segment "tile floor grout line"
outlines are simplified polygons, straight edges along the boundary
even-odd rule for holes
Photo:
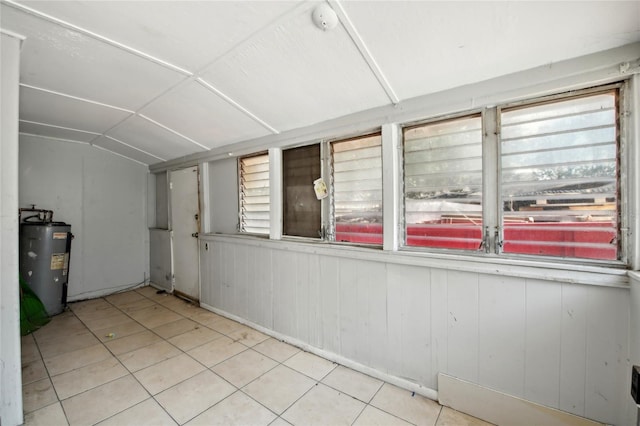
[[[285,364],[284,363],[300,353],[310,353],[299,348],[301,350],[295,354],[293,354],[281,362],[274,360],[279,363],[274,366],[274,367],[255,378],[250,382],[239,388],[232,383],[228,381],[222,376],[221,376],[211,369],[238,355],[245,352],[249,349],[252,349],[252,347],[246,347],[248,348],[239,353],[231,356],[210,367],[206,367],[206,365],[202,364],[209,370],[220,377],[228,383],[235,387],[236,391],[231,394],[232,396],[235,392],[239,391],[251,398],[253,400],[273,413],[278,417],[275,418],[281,418],[286,421],[286,420],[280,416],[288,410],[314,388],[321,384],[339,393],[344,394],[358,401],[363,402],[364,406],[358,414],[357,419],[362,413],[366,407],[370,403],[362,401],[357,398],[342,391],[334,388],[322,382],[327,376],[337,368],[340,364],[332,361],[333,368],[325,374],[324,374],[320,380],[319,380]],[[273,411],[256,400],[248,394],[242,390],[246,386],[247,386],[266,374],[279,366],[279,364],[314,381],[315,385],[310,388],[294,401],[279,415]],[[198,416],[229,397],[230,395],[199,413],[191,419],[189,421]],[[217,330],[213,330],[224,336],[232,339],[229,335]],[[257,351],[255,351],[268,358],[273,359],[268,356]],[[210,329],[207,325],[200,323],[199,324]],[[382,388],[384,383],[383,381],[378,390]],[[239,340],[233,340],[234,343],[242,343],[237,341]],[[233,320],[220,316],[223,318],[233,321]],[[172,311],[179,314],[181,314],[176,311]],[[228,334],[231,334],[235,331],[232,331]],[[179,383],[172,386],[173,387],[178,385]],[[211,311],[205,310],[209,313]],[[273,338],[270,335],[269,338]],[[155,399],[155,396],[151,396]],[[153,329],[148,329],[151,331]],[[374,398],[372,396],[371,400]],[[280,340],[274,339],[278,341]],[[288,344],[284,342],[282,343]],[[192,348],[191,350],[196,348]],[[168,388],[167,390],[172,388]],[[196,359],[193,360],[197,361]]]
[[[129,375],[134,379],[149,396],[150,397],[140,402],[139,404],[150,399],[152,399],[170,418],[174,421],[176,425],[180,425],[177,419],[172,416],[160,402],[156,398],[156,396],[165,391],[158,392],[156,395],[151,394],[151,393],[138,378],[138,377],[123,364],[123,367],[127,370]],[[168,341],[143,324],[132,318],[135,321],[143,327],[145,331],[149,331],[157,335],[163,341],[170,344],[172,344]],[[147,368],[160,363],[167,360],[165,359],[137,371],[141,371]],[[111,418],[133,407],[132,406],[112,415]],[[179,348],[173,345],[172,345],[181,352],[186,355],[189,355],[183,351]],[[114,354],[113,354],[118,360],[122,365],[122,361]],[[109,349],[103,341],[102,343],[108,351]],[[151,345],[147,345],[137,349],[142,349]],[[117,309],[124,313],[120,308],[116,306]],[[125,352],[124,354],[134,352],[134,351]],[[107,420],[104,419],[97,423]],[[106,301],[110,304],[112,302]],[[185,379],[188,380],[192,377]],[[203,367],[207,367],[203,365]],[[153,302],[156,304],[158,303]],[[193,360],[196,361],[198,360]],[[174,385],[175,386],[178,384]],[[168,388],[169,389],[172,387]]]
[[[137,378],[133,372],[129,372],[143,388],[149,393],[151,398],[164,410],[177,425],[182,424],[175,417],[171,415],[161,403],[156,398],[156,396],[177,386],[178,386],[186,381],[191,379],[202,372],[194,374],[195,375],[185,379],[173,385],[168,388],[161,391],[154,395],[149,392],[144,386]],[[182,354],[186,355],[200,365],[206,369],[202,371],[209,371],[213,374],[217,374],[215,375],[221,378],[220,379],[224,381],[230,385],[236,390],[230,394],[232,395],[240,389],[234,385],[234,384],[228,381],[223,377],[211,370],[211,368],[215,366],[209,367],[202,363],[196,359],[190,354],[175,345],[171,345],[178,349]],[[183,425],[187,423],[219,403],[223,401],[221,400],[210,406],[198,413],[194,416],[183,423]],[[150,331],[157,335],[165,342],[171,344],[168,339],[163,337],[156,333],[154,331],[143,324],[141,324],[145,329]],[[210,329],[210,328],[203,324],[199,323],[195,321],[194,322],[205,328]],[[144,368],[148,368],[159,363],[168,360],[166,359]],[[172,311],[183,317],[182,319],[189,319],[178,312]],[[224,361],[231,358],[236,355],[231,356]],[[229,397],[230,395],[226,396],[223,400]],[[220,333],[222,337],[225,334]],[[250,348],[246,347],[245,351]],[[145,369],[141,369],[137,371],[141,371]],[[180,321],[181,320],[177,320],[173,322]],[[195,348],[189,349],[191,350]],[[130,351],[129,353],[134,351]]]
[[[176,424],[176,425],[180,425],[165,409],[155,398],[151,393],[138,379],[132,371],[127,368],[116,354],[112,352],[105,342],[101,341],[99,337],[91,330],[87,327],[85,323],[79,318],[78,318],[82,323],[99,341],[103,346],[120,364],[127,372],[126,375],[113,380],[102,384],[91,389],[94,389],[105,384],[110,383],[121,378],[129,376],[139,384],[143,390],[147,393],[149,397],[139,403],[134,405],[135,406],[149,399],[153,399],[160,406],[163,411],[165,411]],[[133,407],[132,406],[115,413],[108,417],[100,420],[93,425],[100,423],[125,411]],[[102,299],[109,303],[121,312],[123,312],[126,316],[126,312],[124,312],[118,307],[114,305],[103,297]],[[133,321],[138,323],[146,330],[154,332],[133,318],[132,319]],[[151,345],[147,345],[137,349],[140,349]],[[122,354],[121,355],[132,352],[134,351],[130,351]],[[70,423],[67,416],[67,423],[71,424]],[[155,333],[159,338],[163,338]],[[61,405],[63,401],[59,400]],[[76,395],[80,395],[82,392]],[[74,395],[68,398],[76,396]],[[176,349],[180,350],[179,348]],[[66,411],[65,414],[66,417]]]
[[[394,418],[401,420],[410,424],[415,423],[397,415],[371,404],[377,398],[388,383],[390,387],[394,386],[384,380],[376,379],[381,382],[368,401],[364,401],[338,388],[340,382],[334,382],[334,387],[324,382],[340,367],[351,370],[369,377],[367,374],[361,373],[335,362],[318,357],[332,364],[330,369],[324,374],[318,375],[319,379],[310,376],[304,372],[285,364],[293,358],[301,354],[306,353],[315,356],[315,354],[302,350],[301,348],[260,332],[246,325],[239,323],[234,320],[217,314],[206,309],[194,306],[193,316],[188,316],[186,312],[182,309],[182,305],[172,301],[177,299],[164,299],[163,303],[142,293],[140,289],[128,290],[141,298],[136,300],[148,300],[152,305],[139,309],[144,309],[153,307],[154,309],[161,308],[158,315],[162,315],[169,312],[178,318],[154,326],[153,314],[145,323],[153,325],[153,327],[147,326],[126,312],[123,307],[136,302],[134,301],[128,303],[120,302],[120,300],[127,301],[126,297],[119,299],[111,298],[116,302],[106,299],[112,295],[90,300],[103,300],[95,303],[95,308],[88,307],[81,315],[85,313],[89,316],[100,310],[99,305],[103,303],[110,308],[114,308],[118,315],[113,315],[114,320],[122,313],[132,321],[143,329],[139,333],[149,332],[160,340],[124,353],[116,356],[106,344],[116,340],[102,341],[98,336],[95,331],[112,328],[108,326],[100,329],[93,330],[88,327],[86,322],[91,320],[82,320],[76,311],[70,308],[68,318],[73,319],[72,323],[67,325],[66,318],[62,318],[58,323],[73,327],[76,320],[82,329],[72,333],[76,334],[88,334],[99,340],[95,345],[101,344],[103,349],[124,369],[124,375],[105,382],[64,399],[66,401],[77,396],[118,380],[131,376],[134,381],[144,390],[146,397],[141,401],[131,406],[121,409],[116,413],[109,414],[108,417],[100,419],[97,423],[105,421],[150,400],[155,404],[159,406],[161,412],[178,425],[192,421],[199,416],[227,400],[232,396],[238,393],[242,395],[255,403],[257,407],[261,407],[275,417],[269,424],[275,422],[279,419],[284,422],[288,422],[283,416],[304,398],[308,396],[313,389],[321,385],[338,394],[343,395],[363,404],[351,424],[356,423],[363,415],[368,406]],[[219,400],[203,409],[198,408],[198,413],[188,413],[191,417],[180,424],[177,417],[171,414],[170,407],[165,408],[156,397],[161,394],[172,389],[197,376],[207,371],[219,378],[221,382],[230,385],[231,393]],[[313,385],[292,402],[285,407],[280,414],[277,413],[247,393],[244,389],[248,386],[271,372],[281,366],[303,377],[312,381]],[[174,384],[169,387],[158,392],[154,396],[142,383],[135,375],[138,372],[183,355],[186,355],[189,359],[204,369],[203,370]],[[274,362],[273,366],[252,379],[247,383],[239,387],[223,376],[212,369],[220,365],[250,351]],[[124,363],[119,357],[148,347],[161,342],[166,342],[173,348],[177,349],[176,355],[158,361],[135,372],[126,367]],[[205,364],[192,356],[189,352],[197,348],[217,340],[222,337],[230,338],[231,344],[239,343],[242,349],[240,352],[227,356],[223,359],[209,367]],[[172,338],[192,332],[201,327],[204,329],[217,333],[215,338],[200,345],[184,350],[169,341]],[[39,358],[31,362],[41,362],[46,372],[46,378],[49,382],[55,396],[56,401],[32,411],[29,414],[37,412],[45,408],[58,404],[67,423],[70,423],[69,415],[65,409],[54,385],[50,370],[45,362],[40,342],[33,333],[30,339],[30,344],[34,345]],[[286,356],[288,351],[283,351],[285,357],[280,360],[273,358],[257,349],[256,347],[272,339],[277,344],[282,343],[296,350],[290,355]],[[163,337],[158,330],[162,327],[184,320],[197,324],[197,328],[188,329],[167,337]],[[236,339],[233,335],[238,336],[237,332],[244,327],[249,330],[256,331],[258,337],[247,338],[247,336]],[[194,319],[197,316],[202,321],[212,324],[223,321],[230,321],[220,328],[226,332],[219,331],[202,322]],[[434,424],[444,418],[443,415],[444,407],[436,402],[438,409]],[[78,350],[79,351],[95,346],[91,345],[54,355],[53,358]],[[42,333],[40,340],[49,341],[48,336],[53,336],[57,339],[57,332],[49,334]],[[59,374],[65,374],[69,372],[102,362],[103,361],[96,361]],[[300,366],[303,370],[315,374],[312,368],[305,368],[304,364]],[[276,346],[271,349],[273,352],[273,356],[277,356],[279,350]],[[210,314],[216,321],[210,321],[205,317]],[[262,341],[257,341],[262,333],[265,337]],[[412,392],[401,388],[400,389],[410,395]],[[269,351],[266,347],[259,347],[269,353]],[[62,333],[60,333],[60,338],[67,337]],[[98,320],[102,319],[96,314],[95,319]],[[48,349],[48,351],[54,351],[54,346]],[[130,335],[121,337],[135,336],[137,332]],[[201,309],[204,314],[200,315],[202,313],[197,309]],[[402,414],[409,414],[406,410]],[[57,328],[51,328],[53,332]],[[242,362],[240,362],[240,368],[242,368]],[[189,302],[184,302],[186,306]],[[234,324],[239,325],[234,328]],[[82,339],[80,343],[85,343]],[[104,322],[108,324],[109,320]],[[116,327],[121,324],[116,324]],[[128,292],[121,292],[125,294]],[[80,307],[83,305],[76,305]]]

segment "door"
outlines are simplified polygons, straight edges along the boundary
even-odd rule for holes
[[[176,294],[186,297],[195,301],[199,301],[199,262],[198,237],[200,218],[198,180],[198,166],[170,172],[172,245],[174,280],[173,289]]]

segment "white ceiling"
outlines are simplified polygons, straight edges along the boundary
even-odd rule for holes
[[[2,1],[0,28],[24,35],[21,66],[20,132],[93,144],[148,165],[252,139],[296,129],[360,111],[404,101],[411,98],[640,41],[640,1],[608,1],[522,1],[510,2],[360,1],[328,0],[341,21],[335,29],[324,32],[312,24],[311,13],[320,2],[228,1]]]

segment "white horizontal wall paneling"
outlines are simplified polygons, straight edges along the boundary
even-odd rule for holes
[[[235,254],[234,245],[226,243],[222,249],[222,262],[225,266],[221,267],[222,277],[222,281],[221,302],[225,309],[234,314],[238,311],[237,307],[233,304],[235,296],[235,282],[236,278],[234,274],[235,270],[234,266],[236,261],[234,254]]]
[[[389,288],[386,271],[388,266],[382,263],[374,262],[359,265],[358,293],[367,299],[367,303],[362,305],[363,310],[360,325],[366,334],[367,340],[366,348],[369,352],[367,361],[367,365],[385,372],[390,360],[390,354],[388,348],[385,344],[389,339],[389,315],[388,300]]]
[[[448,322],[450,316],[448,310],[448,271],[444,269],[431,268],[430,287],[430,294],[431,328],[431,368],[429,381],[437,384],[437,373],[443,371],[449,371],[448,364]]]
[[[622,289],[608,290],[593,286],[585,289],[587,293],[586,377],[585,392],[585,416],[599,421],[617,424],[625,424],[624,414],[626,410],[626,398],[630,391],[630,371],[628,339],[629,335],[630,307],[630,290]]]
[[[581,286],[573,285],[562,285],[562,307],[561,350],[560,385],[560,401],[558,409],[585,416],[585,395],[587,332],[587,292]]]
[[[563,285],[540,280],[526,280],[525,288],[526,294],[526,308],[524,393],[523,398],[547,406],[558,407],[560,400],[560,379],[562,336],[562,291]]]
[[[322,323],[324,316],[322,309],[321,301],[320,297],[323,284],[320,273],[321,263],[321,258],[313,255],[308,255],[307,262],[307,271],[306,271],[308,286],[307,294],[305,299],[303,299],[307,306],[308,336],[308,342],[315,347],[322,347],[323,337]]]
[[[245,266],[252,266],[246,268],[248,273],[248,279],[247,283],[248,289],[247,301],[248,307],[248,314],[247,318],[253,322],[268,328],[273,328],[273,316],[272,287],[273,283],[272,276],[272,271],[271,250],[265,250],[258,247],[248,246],[248,258]]]
[[[628,381],[629,288],[599,286],[487,273],[405,264],[397,253],[380,252],[372,259],[359,258],[360,250],[331,248],[323,244],[304,244],[249,237],[206,235],[201,238],[210,244],[202,262],[211,266],[211,280],[203,274],[202,302],[206,305],[233,316],[335,359],[341,359],[354,367],[434,397],[440,372],[492,389],[575,414],[614,424],[623,424]]]
[[[386,349],[390,362],[388,366],[389,373],[396,376],[405,378],[410,381],[435,389],[437,384],[432,380],[431,369],[431,332],[430,321],[431,317],[430,306],[430,271],[424,268],[387,264],[386,284],[387,288],[387,305],[388,339]]]
[[[211,253],[213,249],[213,244],[208,241],[199,240],[199,256],[200,260],[199,265],[200,271],[199,275],[200,285],[200,301],[210,304],[213,299],[212,294],[214,286],[211,285],[214,281],[213,271],[214,267],[213,257]]]
[[[252,257],[250,257],[249,252],[253,248],[245,245],[236,245],[233,247],[234,253],[233,274],[232,285],[234,289],[233,294],[233,299],[234,313],[239,316],[244,318],[248,318],[249,288],[248,280],[249,278],[249,265],[254,265]]]
[[[310,341],[309,336],[312,332],[317,327],[317,323],[312,322],[310,317],[315,316],[314,301],[309,300],[312,293],[311,289],[317,285],[317,280],[310,279],[312,274],[317,276],[317,269],[312,269],[312,266],[318,266],[310,263],[311,255],[304,253],[295,253],[295,257],[294,264],[289,265],[296,270],[293,281],[290,283],[295,287],[294,292],[295,298],[293,301],[294,308],[293,309],[294,317],[295,333],[294,337],[306,342]]]
[[[448,270],[447,275],[447,291],[446,298],[441,302],[447,305],[447,335],[448,373],[453,376],[477,383],[478,379],[479,339],[479,277],[477,273],[454,271]]]
[[[339,295],[339,283],[340,259],[337,257],[323,256],[319,256],[320,267],[319,274],[321,286],[320,287],[320,301],[322,314],[321,333],[322,349],[338,354],[342,353],[341,347],[340,332],[341,325],[340,321],[341,315],[341,311]]]
[[[479,280],[479,362],[478,381],[490,388],[520,397],[524,395],[525,349],[525,280],[521,278],[514,278],[506,276],[495,276],[480,274]]]
[[[357,359],[365,365],[371,366],[374,358],[378,366],[387,365],[378,358],[387,359],[387,337],[386,326],[390,319],[387,315],[387,308],[386,265],[382,263],[368,262],[361,262],[346,258],[339,261],[339,275],[340,329],[341,355],[351,359]]]
[[[298,272],[297,261],[297,252],[286,250],[274,250],[272,254],[273,270],[273,324],[274,330],[286,335],[298,338],[298,315],[296,303],[297,293],[296,280]]]

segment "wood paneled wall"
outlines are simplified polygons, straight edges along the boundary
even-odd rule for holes
[[[284,242],[253,244],[250,239],[211,236],[201,241],[201,300],[205,304],[266,328],[388,374],[437,390],[437,374],[441,372],[522,398],[607,423],[623,424],[628,394],[630,304],[628,288],[598,286],[465,271],[463,263],[458,270],[400,264],[390,255],[388,261],[366,260],[361,256],[345,257],[345,251],[296,251],[296,245]]]

